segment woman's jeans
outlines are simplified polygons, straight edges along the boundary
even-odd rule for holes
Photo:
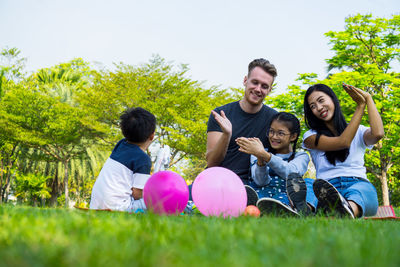
[[[364,179],[356,177],[337,177],[326,180],[331,183],[346,200],[355,202],[361,209],[362,216],[372,216],[376,214],[378,207],[378,199],[376,190],[374,186],[368,181]],[[315,207],[317,207],[318,201],[314,193],[312,185],[314,181],[313,179],[306,178],[307,192],[307,201]]]

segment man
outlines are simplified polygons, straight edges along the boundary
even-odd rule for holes
[[[275,66],[271,64],[268,60],[262,58],[253,60],[248,67],[248,75],[244,77],[245,92],[243,98],[239,101],[233,102],[217,108],[212,111],[209,118],[207,130],[207,147],[206,158],[208,167],[219,166],[229,169],[236,173],[242,180],[244,184],[249,184],[250,155],[239,151],[235,139],[239,137],[258,137],[266,147],[267,139],[267,126],[271,118],[277,111],[263,104],[265,97],[271,92],[273,83],[277,73]]]

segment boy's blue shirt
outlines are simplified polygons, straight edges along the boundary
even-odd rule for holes
[[[125,138],[118,142],[111,153],[110,158],[120,163],[125,166],[129,169],[134,173],[150,174],[151,168],[151,160],[149,156],[138,146],[134,144],[128,143]]]

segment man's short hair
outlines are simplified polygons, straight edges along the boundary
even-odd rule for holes
[[[267,60],[263,58],[258,58],[260,59],[255,59],[249,63],[248,70],[248,77],[249,77],[252,70],[256,67],[261,67],[264,71],[268,73],[275,79],[275,78],[277,75],[277,71],[274,65],[272,64]]]
[[[146,141],[155,131],[156,125],[156,119],[154,115],[148,111],[142,108],[139,107],[135,108],[130,108],[123,112],[123,113],[120,117],[120,126],[122,133],[127,140],[131,142],[137,143],[141,143]]]

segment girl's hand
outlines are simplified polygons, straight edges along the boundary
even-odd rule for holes
[[[367,98],[370,97],[369,93],[362,91],[362,90],[350,85],[343,83],[342,85],[345,90],[350,96],[357,104],[358,105],[366,105]]]
[[[250,138],[240,137],[235,140],[236,142],[239,146],[239,151],[242,152],[249,154],[255,155],[257,157],[261,157],[261,155],[265,152],[264,147],[261,141],[257,138]]]

